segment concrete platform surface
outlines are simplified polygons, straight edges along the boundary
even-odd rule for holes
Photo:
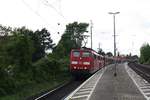
[[[102,76],[97,85],[90,98],[90,100],[146,100],[139,90],[138,89],[137,87],[129,76],[125,68],[124,64],[118,64],[116,68],[117,68],[117,75],[118,76],[114,77],[114,72],[115,68],[114,65],[110,66],[105,72]]]

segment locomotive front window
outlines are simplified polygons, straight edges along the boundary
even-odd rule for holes
[[[73,54],[74,57],[79,57],[80,56],[80,52],[78,51],[74,51]]]
[[[82,57],[90,57],[90,52],[83,52],[82,55]]]

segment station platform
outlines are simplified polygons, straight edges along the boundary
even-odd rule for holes
[[[146,100],[145,98],[139,90],[137,86],[134,83],[127,72],[125,68],[125,64],[118,64],[116,67],[117,76],[115,78],[114,73],[115,69],[114,65],[109,66],[105,71],[102,76],[99,80],[89,99],[90,100]]]

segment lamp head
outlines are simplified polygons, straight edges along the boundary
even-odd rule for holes
[[[121,12],[109,12],[109,14],[119,14]]]

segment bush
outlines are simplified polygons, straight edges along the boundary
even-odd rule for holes
[[[60,68],[62,72],[66,71],[64,72],[69,71],[69,59],[67,58],[63,59],[60,59],[59,62],[61,64],[61,68]]]
[[[140,62],[142,63],[146,63],[150,61],[148,61],[150,58],[150,45],[147,43],[143,45],[140,49]]]
[[[14,93],[16,90],[15,80],[10,76],[6,75],[5,77],[1,78],[0,83],[0,96],[1,96]]]
[[[34,69],[33,67],[34,72],[33,70],[34,74],[34,76],[35,80],[39,82],[48,80],[56,75],[54,74],[57,73],[60,71],[60,64],[57,60],[53,59],[41,58],[43,59],[41,59],[35,63],[33,65]]]
[[[146,64],[150,64],[150,57],[149,59],[146,63]]]

